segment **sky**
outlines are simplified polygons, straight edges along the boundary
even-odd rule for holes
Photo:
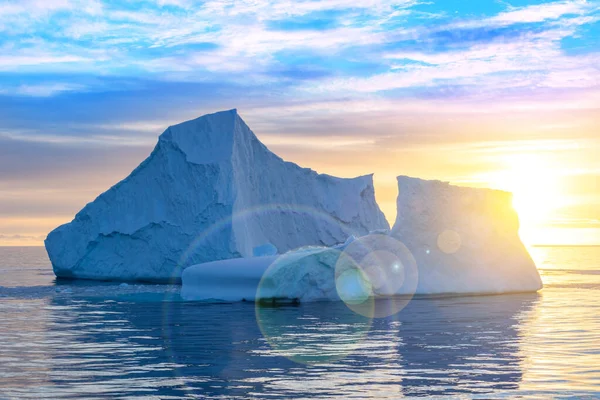
[[[124,177],[150,153],[160,133],[170,125],[216,111],[236,108],[261,141],[283,158],[325,173],[348,177],[375,172],[376,198],[391,223],[395,219],[396,175],[409,175],[466,185],[511,190],[522,222],[521,236],[530,244],[600,244],[600,1],[461,1],[308,0],[292,1],[250,0],[158,0],[136,1],[108,0],[0,0],[0,245],[41,245],[48,231],[70,220],[79,209]]]

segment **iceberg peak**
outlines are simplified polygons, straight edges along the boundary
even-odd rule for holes
[[[198,164],[204,164],[222,161],[227,159],[231,156],[235,142],[238,141],[248,144],[248,142],[259,142],[256,137],[239,115],[236,108],[206,115],[171,126],[159,137],[159,143],[164,142],[174,145],[187,156],[188,161]]]

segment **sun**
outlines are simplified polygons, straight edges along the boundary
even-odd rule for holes
[[[557,211],[565,205],[566,197],[561,189],[556,168],[548,159],[536,154],[519,154],[504,155],[502,162],[506,168],[486,174],[485,179],[491,187],[512,192],[513,196],[513,206],[519,217],[522,236],[524,232],[528,233],[534,230],[538,230],[545,225],[549,225],[556,217]]]
[[[533,155],[510,156],[512,168],[507,173],[507,178],[505,185],[513,194],[513,206],[519,215],[522,224],[543,224],[551,222],[557,210],[563,205],[564,201],[556,176],[553,170],[543,158]]]

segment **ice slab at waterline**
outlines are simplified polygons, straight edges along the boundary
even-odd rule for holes
[[[260,257],[231,259],[204,263],[189,267],[183,271],[181,297],[185,300],[224,301],[240,301],[244,300],[255,301],[256,292],[263,275],[271,264],[276,260],[278,256],[262,256]]]
[[[352,237],[343,244],[332,247],[306,247],[277,256],[261,257],[220,261],[196,265],[188,268],[183,272],[181,297],[186,300],[223,301],[262,300],[281,302],[289,302],[344,301],[359,313],[371,316],[375,308],[370,299],[398,295],[413,295],[416,287],[418,276],[416,265],[406,247],[388,235],[382,234],[371,234],[358,238]]]
[[[364,235],[373,230],[390,228],[375,200],[372,175],[348,179],[325,175],[283,160],[265,147],[234,110],[208,115],[170,127],[161,135],[152,154],[127,177],[83,208],[70,223],[60,226],[49,234],[44,242],[57,277],[131,281],[178,281],[183,269],[190,265],[225,259],[281,253],[306,245],[333,245],[344,241],[350,235]]]

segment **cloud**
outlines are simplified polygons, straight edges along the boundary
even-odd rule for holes
[[[130,146],[146,146],[152,144],[154,140],[137,136],[130,137],[123,135],[111,135],[75,136],[44,134],[29,133],[21,134],[15,134],[7,132],[0,132],[0,138],[3,138],[25,142],[45,143],[61,145],[88,145],[125,147]]]
[[[52,20],[44,19],[34,26],[28,24],[20,26],[21,17],[28,6],[21,6],[11,14],[18,15],[12,22],[9,17],[4,26],[12,32],[14,46],[2,60],[3,70],[14,70],[25,65],[81,63],[94,59],[94,67],[105,71],[114,68],[137,69],[146,65],[149,72],[163,72],[198,69],[213,72],[218,70],[218,66],[229,71],[254,70],[269,62],[269,55],[282,49],[305,48],[334,52],[346,46],[374,43],[382,40],[381,34],[368,26],[398,8],[405,8],[415,5],[413,1],[388,2],[381,0],[374,0],[358,3],[345,0],[328,1],[299,1],[292,6],[283,2],[261,1],[208,1],[199,6],[186,2],[168,3],[186,9],[185,13],[164,10],[165,1],[137,11],[117,3],[103,4],[93,9],[102,14],[100,20],[95,13],[79,11],[76,1],[66,1],[44,9],[50,11],[71,11]],[[221,50],[213,53],[175,51],[166,55],[141,55],[139,49],[187,47],[199,43],[212,43]],[[325,36],[320,33],[314,16],[326,11],[335,11],[340,23]],[[19,34],[30,36],[36,33],[45,38],[46,43],[39,43],[38,50],[19,45]],[[303,33],[290,30],[272,31],[273,25],[297,22],[297,17],[303,17],[306,24]],[[351,20],[358,17],[367,19],[357,25]],[[28,4],[41,15],[47,15],[33,4]],[[111,49],[116,42],[122,45],[118,51]],[[90,52],[105,52],[105,58]],[[39,55],[39,48],[50,49]],[[71,51],[69,55],[63,54],[67,48]],[[61,47],[56,47],[57,41],[61,41]],[[266,61],[257,62],[261,57]]]
[[[0,234],[0,246],[43,246],[43,242],[45,238],[45,235],[26,235],[20,234],[10,235]],[[2,226],[2,222],[0,219],[0,226]]]
[[[34,14],[51,13],[64,10],[71,10],[74,6],[73,2],[69,0],[23,0],[16,2],[9,2],[0,4],[0,15],[5,17],[13,15],[24,14],[28,12],[33,12]]]
[[[392,2],[373,0],[358,3],[347,0],[322,1],[308,0],[291,3],[267,0],[238,1],[214,0],[201,3],[186,1],[146,1],[143,9],[137,9],[118,2],[102,3],[71,0],[44,2],[30,0],[26,3],[4,8],[5,27],[10,27],[11,33],[0,57],[0,70],[57,73],[84,70],[98,75],[199,82],[226,82],[244,85],[294,84],[300,92],[308,89],[312,93],[338,92],[345,86],[358,93],[447,84],[447,80],[455,80],[454,87],[484,84],[497,73],[510,73],[506,88],[524,85],[523,72],[547,76],[546,84],[535,77],[528,82],[537,85],[576,87],[594,84],[593,69],[582,67],[561,52],[560,41],[577,33],[578,27],[594,22],[594,7],[586,1],[559,1],[521,7],[509,7],[503,12],[481,19],[458,17],[436,25],[410,25],[421,18],[420,2],[409,0]],[[44,86],[27,84],[5,87],[20,95],[52,95],[91,88],[48,83]],[[36,25],[18,26],[28,6],[37,17]],[[310,54],[309,63],[298,70],[296,54]],[[579,75],[583,71],[584,79],[564,79],[569,74]],[[430,65],[409,65],[416,62]]]
[[[18,234],[14,235],[6,235],[0,234],[0,239],[5,240],[11,240],[20,241],[24,239],[31,240],[42,241],[46,238],[43,236],[38,236],[22,235]]]
[[[455,35],[460,40],[452,40],[456,44],[462,41],[473,42],[465,48],[451,49],[443,51],[395,50],[384,52],[382,58],[389,60],[390,70],[379,74],[363,77],[342,77],[324,84],[317,82],[309,88],[312,92],[377,92],[397,89],[427,86],[462,85],[480,92],[484,90],[501,91],[517,87],[531,88],[540,87],[567,88],[591,88],[600,86],[599,69],[600,53],[596,52],[581,56],[573,57],[565,54],[561,47],[561,40],[574,32],[570,30],[550,27],[545,29],[519,31],[518,35],[501,36],[502,40],[489,40],[497,35],[490,36],[468,35],[466,39],[459,32]]]
[[[48,83],[46,84],[37,84],[27,85],[29,84],[22,85],[9,89],[6,88],[0,89],[0,94],[11,94],[19,96],[44,97],[49,97],[58,94],[66,92],[83,91],[84,86],[75,84],[65,83]]]
[[[543,4],[530,5],[525,7],[511,7],[510,10],[499,14],[486,21],[503,25],[509,24],[539,22],[549,20],[554,20],[566,15],[574,14],[576,15],[581,14],[588,10],[591,6],[586,0],[577,0],[573,1],[562,1]]]
[[[292,135],[260,135],[261,141],[267,146],[276,148],[287,147],[308,149],[331,150],[359,149],[364,152],[367,148],[373,148],[376,143],[374,138],[343,137],[327,135],[327,136],[309,137],[305,135],[294,136]]]
[[[45,54],[28,54],[6,55],[0,56],[0,71],[13,71],[19,68],[29,66],[39,66],[51,64],[65,64],[70,63],[70,64],[91,62],[93,59],[75,55],[63,55]]]

